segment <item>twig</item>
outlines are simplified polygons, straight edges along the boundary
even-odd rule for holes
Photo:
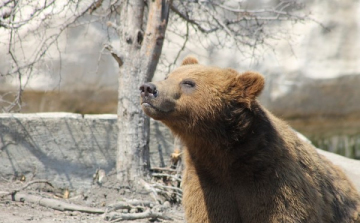
[[[117,213],[115,212],[109,213],[109,216],[107,216],[107,220],[109,220],[112,222],[117,222],[123,220],[133,220],[149,218],[154,218],[168,220],[174,220],[163,213],[155,212],[149,209],[145,211],[140,213]]]
[[[236,23],[242,20],[242,19],[251,20],[292,20],[296,21],[301,20],[308,20],[316,23],[321,26],[321,27],[327,31],[330,31],[330,29],[324,25],[324,24],[311,17],[307,15],[303,16],[291,13],[289,13],[291,12],[284,10],[292,4],[288,2],[279,3],[276,7],[272,8],[264,9],[251,10],[247,9],[232,8],[225,6],[225,5],[214,2],[210,3],[214,5],[215,5],[225,10],[235,13],[242,13],[245,15],[251,15],[249,16],[245,16],[239,20],[235,20],[229,23]],[[272,14],[275,16],[260,16],[257,14],[263,14],[265,13]],[[279,8],[281,9],[276,9]]]
[[[6,177],[1,176],[2,179],[8,182],[12,181],[11,180],[4,178]]]
[[[152,173],[152,176],[159,177],[169,177],[174,179],[180,182],[181,182],[181,179],[178,177],[174,175],[161,173]]]
[[[112,204],[107,207],[107,211],[113,211],[121,209],[128,209],[128,210],[132,209],[136,209],[140,208],[149,207],[156,204],[149,202],[151,201],[129,201],[127,202],[120,202],[113,204]]]
[[[108,44],[104,44],[104,48],[108,50],[116,61],[118,64],[120,68],[123,64],[124,63],[122,58],[120,57],[122,56],[117,55],[119,54],[115,52],[112,46]]]
[[[49,182],[46,180],[33,180],[35,181],[31,181],[24,186],[18,189],[16,189],[11,192],[9,192],[0,196],[0,198],[2,198],[6,196],[10,195],[14,196],[16,193],[25,189],[31,185],[33,184],[40,183],[44,183],[52,187],[54,186]]]
[[[159,197],[156,191],[152,186],[153,185],[151,185],[143,180],[144,179],[139,179],[139,183],[143,186],[143,188],[149,192],[150,192],[150,195],[154,200],[155,201],[157,202],[160,201]]]
[[[156,167],[151,168],[152,171],[166,171],[173,172],[177,172],[177,170],[176,169],[166,168]]]
[[[184,37],[185,39],[183,43],[174,60],[172,64],[171,63],[168,69],[168,73],[170,73],[171,69],[176,65],[177,60],[178,60],[180,55],[184,50],[189,39],[189,23],[190,22],[186,21],[186,33]]]
[[[206,7],[201,4],[200,3],[200,7],[206,12],[210,15],[211,15],[214,20],[227,34],[228,35],[236,42],[237,41],[245,45],[247,45],[251,46],[253,45],[249,42],[245,42],[241,40],[238,38],[236,33],[235,33],[224,23],[215,10],[210,10]]]
[[[89,9],[88,9],[90,14],[92,14],[97,8],[98,10],[99,6],[100,8],[103,2],[103,0],[98,0],[96,1],[91,5]]]
[[[167,186],[160,184],[156,183],[152,186],[166,189],[169,189],[180,192],[181,194],[182,192],[182,190],[180,188],[171,186]]]
[[[201,26],[198,22],[193,19],[192,19],[188,16],[184,14],[173,4],[171,6],[171,10],[181,18],[189,23],[193,25],[200,31],[203,33],[210,33],[215,31],[219,28],[211,29],[207,29]]]

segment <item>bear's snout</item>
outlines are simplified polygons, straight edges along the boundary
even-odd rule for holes
[[[149,82],[150,83],[146,83],[140,86],[141,96],[144,97],[157,97],[157,94],[158,92],[155,85]]]

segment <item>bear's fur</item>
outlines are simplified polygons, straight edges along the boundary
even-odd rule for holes
[[[256,98],[264,88],[264,78],[259,74],[252,72],[239,73],[235,70],[204,66],[199,64],[194,57],[186,57],[181,66],[174,71],[163,81],[145,84],[140,87],[142,108],[146,114],[164,123],[180,138],[187,148],[184,152],[185,156],[185,169],[183,177],[183,203],[185,210],[187,223],[256,223],[283,222],[292,223],[296,222],[311,223],[342,223],[359,222],[360,202],[358,193],[342,171],[316,152],[313,146],[301,140],[289,126],[274,116],[257,102]]]

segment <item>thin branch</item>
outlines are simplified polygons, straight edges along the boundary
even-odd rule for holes
[[[55,2],[55,0],[53,0],[48,5],[46,0],[45,3],[43,7],[40,7],[36,9],[32,12],[30,17],[27,19],[21,20],[18,22],[14,22],[13,20],[6,23],[5,20],[1,19],[1,26],[2,26],[7,29],[17,29],[29,23],[36,18],[47,9],[53,6]],[[18,8],[20,1],[13,1],[16,2],[16,5],[14,5],[11,11],[13,11],[10,13],[15,13]]]
[[[177,60],[178,60],[181,53],[182,52],[183,52],[189,39],[189,22],[186,22],[186,33],[184,37],[185,40],[184,41],[173,62],[173,63],[168,66],[168,72],[169,74],[172,69],[174,65],[175,67]]]
[[[180,178],[174,175],[161,173],[152,173],[152,176],[157,177],[167,177],[172,178],[180,182],[182,181]]]
[[[220,4],[216,2],[211,2],[211,4],[218,6],[228,11],[239,13],[250,14],[254,14],[269,13],[285,14],[290,15],[286,13],[285,13],[282,11],[277,11],[274,9],[259,9],[255,10],[241,9],[236,9],[228,7],[222,4]]]
[[[285,10],[287,8],[292,4],[296,4],[293,2],[287,1],[283,1],[273,8],[263,9],[252,10],[244,9],[238,9],[240,8],[235,9],[216,2],[211,2],[211,4],[215,5],[221,8],[234,13],[242,13],[243,15],[240,19],[231,21],[228,22],[232,24],[239,22],[243,20],[264,20],[268,21],[272,20],[276,21],[285,20],[290,21],[288,20],[293,20],[297,21],[300,20],[308,20],[316,23],[319,25],[327,31],[329,31],[329,28],[325,26],[320,22],[313,18],[307,15],[298,15]],[[266,13],[274,14],[274,16],[261,16],[258,14],[263,14]],[[281,9],[276,9],[279,8]]]
[[[188,16],[184,14],[173,4],[171,6],[171,10],[175,13],[181,18],[187,22],[193,25],[200,31],[203,33],[211,33],[219,29],[207,29],[203,27],[196,21],[192,19]]]
[[[128,209],[128,210],[132,209],[136,209],[140,208],[149,207],[153,205],[155,205],[156,204],[149,201],[128,201],[126,202],[120,202],[113,204],[109,205],[107,208],[107,210],[108,212],[117,210],[122,209]]]
[[[222,28],[235,42],[239,42],[245,45],[253,46],[252,45],[252,44],[248,42],[245,42],[239,39],[233,31],[229,29],[229,27],[224,23],[216,12],[215,10],[210,10],[202,5],[201,3],[200,6],[204,11],[205,11],[212,16],[216,23],[218,23]]]
[[[171,186],[167,186],[157,183],[153,184],[152,186],[156,188],[156,187],[160,188],[173,190],[181,193],[182,195],[182,190],[180,188]]]
[[[177,170],[176,169],[166,168],[157,167],[153,167],[152,169],[151,167],[151,171],[166,171],[173,172],[177,172]]]
[[[23,64],[19,63],[20,59],[15,56],[14,47],[18,42],[20,45],[20,49],[22,49],[22,42],[20,38],[19,31],[20,27],[25,24],[29,24],[35,18],[40,17],[39,25],[34,32],[28,31],[24,36],[38,32],[37,29],[41,26],[48,26],[47,22],[49,13],[53,15],[54,11],[45,12],[55,6],[55,0],[50,1],[45,1],[43,5],[39,6],[32,6],[34,11],[29,18],[22,19],[21,14],[20,1],[14,1],[14,6],[12,6],[11,15],[7,21],[12,26],[7,26],[10,30],[9,33],[10,37],[8,54],[9,54],[15,66],[14,68],[6,73],[1,73],[1,76],[6,76],[14,74],[18,74],[19,85],[19,89],[13,103],[5,109],[8,112],[12,110],[17,106],[20,111],[21,107],[21,103],[22,93],[30,78],[35,64],[39,62],[45,55],[50,47],[57,43],[59,38],[63,32],[65,30],[73,24],[88,11],[91,9],[92,4],[81,11],[74,11],[73,15],[68,18],[61,24],[56,33],[47,37],[41,42],[32,55],[23,60],[27,63]],[[64,12],[66,10],[71,10],[71,0],[61,7],[57,14]],[[44,33],[39,33],[40,38],[46,35],[46,30],[55,27],[46,27]],[[15,15],[20,13],[20,20],[15,21]],[[18,40],[14,42],[15,35],[19,35]],[[0,21],[1,25],[4,25],[4,20]],[[23,52],[24,57],[25,57],[25,52]]]
[[[10,192],[8,192],[0,196],[0,198],[4,198],[6,196],[11,195],[13,196],[20,191],[24,190],[25,189],[31,185],[33,184],[44,183],[52,187],[54,186],[49,182],[46,180],[33,180],[35,181],[31,181],[27,183],[27,184],[22,187],[18,189],[16,189]]]
[[[103,0],[98,0],[94,2],[89,8],[89,13],[92,14],[97,8],[98,10],[99,6],[100,8],[103,2]]]

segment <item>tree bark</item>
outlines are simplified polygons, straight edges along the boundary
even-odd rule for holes
[[[171,2],[171,0],[157,0],[149,1],[149,12],[145,13],[145,0],[129,0],[123,2],[120,20],[120,40],[123,64],[120,68],[119,76],[118,105],[118,139],[117,144],[118,148],[117,161],[117,176],[123,186],[128,186],[132,187],[137,185],[137,179],[146,176],[150,169],[149,154],[149,133],[150,131],[149,118],[144,115],[140,105],[139,86],[144,83],[152,80],[161,52],[166,29]],[[143,31],[146,25],[146,32]]]

